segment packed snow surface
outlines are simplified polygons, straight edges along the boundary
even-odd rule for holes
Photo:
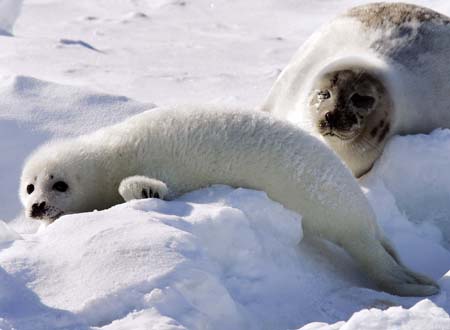
[[[214,1],[198,0],[119,1],[95,0],[27,0],[20,9],[21,1],[0,0],[0,220],[0,274],[0,330],[78,329],[271,329],[345,330],[362,329],[417,329],[450,330],[450,174],[450,130],[437,130],[428,135],[394,137],[370,174],[360,181],[363,190],[373,206],[381,226],[394,243],[405,263],[439,281],[442,293],[427,299],[397,297],[378,291],[345,253],[334,245],[302,236],[301,216],[268,199],[266,193],[217,185],[190,193],[174,201],[144,200],[119,205],[104,211],[65,216],[47,227],[23,218],[17,194],[19,176],[24,159],[36,146],[51,139],[86,133],[152,107],[154,103],[161,105],[191,102],[231,103],[257,106],[262,102],[277,75],[306,37],[320,25],[351,6],[367,2],[353,0],[303,1],[281,0]],[[434,0],[413,2],[450,14],[450,3]]]

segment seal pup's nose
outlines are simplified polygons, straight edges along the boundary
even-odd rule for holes
[[[40,202],[42,203],[35,203],[33,204],[31,210],[32,208],[31,216],[34,217],[38,217],[42,216],[45,210],[46,203],[44,202]]]

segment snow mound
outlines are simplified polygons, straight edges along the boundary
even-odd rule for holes
[[[165,319],[187,329],[201,329],[205,327],[217,329],[246,329],[252,309],[262,304],[273,310],[289,310],[292,317],[298,313],[286,300],[286,296],[293,298],[295,286],[307,286],[294,272],[300,262],[295,248],[302,237],[300,217],[277,204],[270,202],[264,193],[218,187],[197,194],[197,204],[185,201],[166,202],[158,200],[139,201],[117,206],[107,211],[67,216],[54,223],[30,240],[16,241],[10,248],[0,251],[0,264],[17,287],[28,295],[37,294],[42,301],[21,301],[0,314],[13,326],[24,329],[38,323],[35,318],[14,318],[20,309],[28,308],[52,314],[42,329],[58,327],[53,322],[61,312],[52,308],[62,308],[69,315],[76,315],[72,325],[65,323],[65,327],[76,329],[79,324],[121,329],[135,329],[135,322],[161,314]],[[276,293],[281,295],[276,299],[266,299]]]
[[[155,106],[151,104],[144,104],[131,100],[126,97],[98,93],[82,87],[61,85],[25,76],[14,76],[0,80],[0,120],[14,120],[35,131],[45,132],[53,137],[57,136],[78,135],[90,132],[101,127],[118,122],[129,116],[146,110]]]
[[[20,13],[20,10],[22,6],[22,0],[0,0],[0,35],[11,35],[12,33],[13,26]]]
[[[268,199],[265,193],[244,189],[235,189],[224,186],[214,186],[185,195],[177,200],[168,202],[154,199],[142,200],[119,205],[104,211],[65,216],[34,234],[23,235],[24,239],[0,245],[0,321],[12,329],[88,329],[92,327],[112,330],[139,329],[170,329],[237,329],[294,329],[313,321],[333,323],[350,318],[352,314],[366,308],[378,307],[382,309],[400,304],[408,309],[421,299],[397,297],[370,289],[371,285],[343,252],[336,247],[319,241],[303,240],[299,215]],[[397,308],[421,323],[425,315],[422,309],[413,308],[409,311]],[[442,306],[447,304],[447,288],[444,284],[443,292],[432,300]],[[371,311],[365,318],[374,319],[385,312]],[[442,312],[436,322],[442,323],[446,314]],[[380,320],[391,317],[389,311]]]
[[[377,162],[371,172],[361,182],[371,203],[377,215],[377,219],[402,256],[405,263],[415,269],[421,269],[429,275],[435,278],[439,278],[449,270],[450,250],[450,207],[448,203],[450,196],[450,177],[447,173],[450,162],[450,130],[438,129],[428,135],[419,135],[399,136],[392,138],[387,145],[382,156]]]
[[[384,311],[377,309],[364,310],[354,314],[348,322],[341,322],[331,325],[316,323],[312,323],[300,329],[304,330],[358,330],[362,329],[367,330],[421,330],[425,329],[430,330],[435,330],[450,329],[450,317],[443,309],[438,307],[429,300],[425,299],[409,309],[404,309],[400,307],[392,307]]]
[[[450,176],[447,175],[450,162],[450,129],[438,129],[428,135],[397,136],[393,138],[387,146],[382,156],[371,173],[371,177],[378,177],[393,196],[400,210],[405,213],[408,219],[419,225],[433,225],[440,230],[434,240],[442,242],[448,249],[450,245]]]
[[[104,126],[118,122],[129,116],[151,108],[153,104],[142,104],[124,97],[97,93],[81,87],[69,86],[47,82],[30,77],[22,76],[16,76],[0,79],[0,153],[9,157],[0,157],[0,181],[3,185],[0,189],[0,219],[8,220],[17,215],[21,208],[17,193],[19,178],[24,159],[33,149],[48,139],[58,137],[87,133]]]
[[[21,239],[21,236],[9,226],[5,222],[1,221],[0,222],[0,244],[4,242],[7,242],[16,240]]]

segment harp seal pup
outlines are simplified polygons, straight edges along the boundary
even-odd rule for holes
[[[359,177],[366,173],[381,154],[387,140],[394,134],[428,133],[438,127],[450,127],[450,30],[450,18],[430,9],[403,3],[374,3],[353,8],[324,26],[311,36],[297,52],[274,84],[262,108],[280,117],[285,118],[318,136],[328,144],[350,168],[355,176]]]
[[[303,215],[303,227],[305,234],[316,235],[342,246],[382,290],[399,295],[425,296],[437,293],[439,288],[432,280],[411,271],[400,262],[393,248],[378,228],[374,212],[351,173],[327,147],[294,125],[260,112],[213,108],[185,107],[152,110],[139,114],[119,124],[105,128],[91,134],[48,144],[37,149],[25,163],[20,184],[20,196],[27,214],[33,218],[52,220],[64,214],[104,209],[129,199],[155,197],[172,199],[186,192],[217,183],[266,191],[270,198]]]

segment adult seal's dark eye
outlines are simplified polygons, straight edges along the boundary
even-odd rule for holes
[[[28,186],[27,184],[26,190],[28,194],[31,194],[34,190],[34,186],[33,184],[29,184]]]
[[[351,100],[352,103],[355,107],[363,109],[371,109],[375,102],[375,98],[371,97],[373,96],[361,95],[357,93],[356,93],[352,95]]]
[[[328,99],[331,97],[331,93],[327,90],[321,90],[323,91],[319,91],[317,94],[319,100],[323,100]]]
[[[67,191],[68,187],[68,186],[65,182],[61,181],[56,182],[53,186],[52,189],[60,192],[64,192]]]

